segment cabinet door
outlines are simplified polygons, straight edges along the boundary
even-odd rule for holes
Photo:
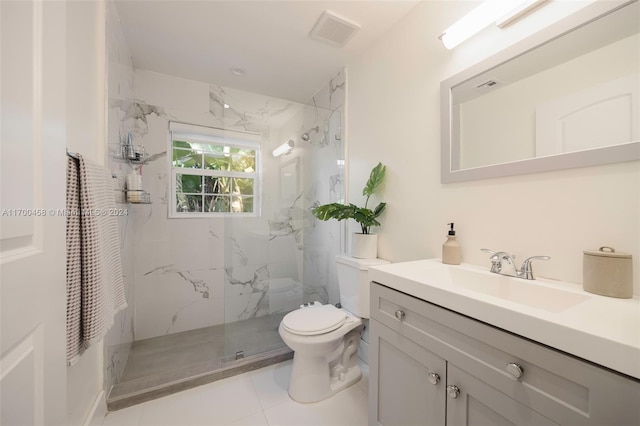
[[[376,321],[371,319],[370,340],[370,366],[371,370],[369,396],[369,424],[374,425],[400,426],[407,425],[420,425],[437,426],[445,424],[445,384],[446,362],[429,351]]]
[[[498,391],[486,383],[467,373],[449,362],[447,366],[447,426],[486,426],[527,425],[544,426],[557,424],[521,403]]]

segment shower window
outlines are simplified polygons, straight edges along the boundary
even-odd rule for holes
[[[171,134],[169,150],[172,154],[170,188],[172,201],[169,213],[170,217],[208,217],[226,215],[259,216],[259,157],[260,153],[259,136],[254,134],[184,124],[172,122],[170,126]]]

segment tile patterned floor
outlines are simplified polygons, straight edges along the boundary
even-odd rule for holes
[[[364,376],[359,382],[328,399],[317,403],[301,404],[290,399],[287,392],[292,363],[291,360],[205,385],[107,414],[103,422],[103,426],[136,426],[249,425],[258,426],[301,425],[354,426],[367,424],[368,368],[366,364],[360,363]]]

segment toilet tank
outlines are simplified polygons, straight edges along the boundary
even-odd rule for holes
[[[369,318],[370,306],[370,282],[368,278],[368,270],[370,266],[386,264],[390,262],[380,259],[359,259],[341,255],[336,257],[338,279],[340,295],[340,302],[343,308],[361,318]]]

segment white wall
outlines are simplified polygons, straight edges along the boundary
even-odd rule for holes
[[[86,158],[104,164],[105,128],[105,72],[105,34],[104,30],[105,16],[105,1],[93,1],[91,2],[67,2],[67,104],[67,146],[70,150],[80,153]],[[101,394],[103,375],[103,345],[101,341],[84,352],[78,363],[67,369],[67,420],[70,425],[83,424],[94,408],[94,404]]]
[[[446,223],[455,221],[464,262],[489,267],[488,259],[479,249],[485,247],[511,252],[522,258],[531,255],[550,255],[552,260],[535,264],[538,276],[582,283],[582,250],[607,245],[634,255],[635,294],[640,294],[640,163],[636,162],[444,185],[440,183],[439,83],[534,30],[533,21],[525,20],[502,33],[495,29],[487,30],[452,51],[445,50],[437,37],[443,30],[473,7],[475,3],[452,1],[426,1],[421,3],[377,43],[357,59],[348,64],[348,124],[349,192],[352,202],[361,202],[360,192],[371,168],[380,160],[388,166],[385,190],[379,198],[388,203],[379,232],[379,257],[396,262],[441,256],[441,246],[446,238]],[[572,10],[558,11],[558,4],[577,9],[588,2],[551,2],[537,13],[549,23]]]

